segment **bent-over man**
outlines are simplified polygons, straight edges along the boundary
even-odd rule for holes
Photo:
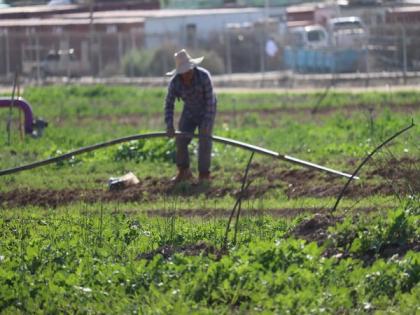
[[[176,99],[181,99],[184,104],[183,110],[179,122],[179,131],[193,134],[197,127],[200,135],[205,137],[199,137],[198,169],[200,182],[206,181],[210,181],[210,172],[212,141],[209,137],[212,133],[216,112],[216,107],[217,101],[213,89],[210,73],[206,69],[197,66],[203,61],[204,57],[196,58],[192,58],[184,48],[174,54],[176,68],[166,75],[173,76],[169,84],[165,104],[165,119],[167,136],[172,137],[175,135],[175,131],[173,122],[174,110],[174,104]],[[172,179],[175,183],[192,179],[192,173],[190,169],[190,162],[188,149],[188,145],[191,141],[192,137],[177,136],[176,141],[176,163],[178,170],[177,175]]]

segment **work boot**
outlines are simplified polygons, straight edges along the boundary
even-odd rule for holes
[[[170,180],[174,183],[179,183],[185,181],[189,181],[193,179],[193,176],[191,170],[188,168],[179,168],[178,170],[178,174]]]
[[[201,184],[206,183],[210,183],[211,181],[211,179],[210,172],[200,172],[199,175],[199,183]]]

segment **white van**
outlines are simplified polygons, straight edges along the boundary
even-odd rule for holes
[[[288,42],[290,46],[294,47],[317,48],[322,48],[328,46],[328,35],[324,27],[320,25],[309,25],[311,26],[298,27],[290,29],[288,36]]]

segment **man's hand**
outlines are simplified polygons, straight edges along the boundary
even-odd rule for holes
[[[172,127],[167,127],[166,132],[167,137],[172,138],[175,136],[175,129]]]

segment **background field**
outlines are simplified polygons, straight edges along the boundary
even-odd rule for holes
[[[419,195],[420,179],[418,126],[415,126],[376,155],[360,172],[361,180],[352,183],[334,215],[329,213],[346,180],[256,155],[250,169],[250,185],[243,203],[236,241],[231,230],[226,246],[222,247],[228,216],[239,194],[243,173],[250,153],[220,144],[214,144],[213,171],[214,179],[210,186],[193,184],[171,185],[170,178],[175,173],[173,140],[163,139],[127,143],[75,157],[64,162],[16,174],[0,177],[0,312],[13,314],[17,312],[144,313],[182,313],[194,311],[198,313],[257,313],[261,312],[294,313],[372,313],[377,311],[413,314],[419,311],[420,286],[419,243]],[[218,92],[218,115],[214,133],[351,173],[368,153],[392,134],[420,118],[419,93],[415,91],[352,93],[283,93],[250,91],[238,92]],[[0,170],[58,155],[83,146],[138,133],[163,130],[163,102],[166,90],[116,86],[52,86],[26,89],[22,96],[32,104],[35,114],[46,119],[50,124],[42,138],[21,140],[17,131],[18,113],[14,112],[12,143],[6,146],[7,109],[0,113],[0,127],[4,136],[0,151]],[[108,191],[108,178],[124,174],[133,171],[140,179],[139,185],[117,192]],[[191,145],[192,165],[196,165],[196,142]]]

